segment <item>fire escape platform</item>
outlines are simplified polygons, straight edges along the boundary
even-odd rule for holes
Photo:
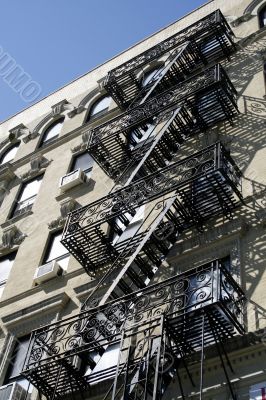
[[[208,264],[198,267],[129,295],[69,318],[38,329],[33,332],[24,368],[23,375],[50,399],[61,397],[79,390],[87,391],[90,382],[100,379],[97,372],[94,378],[93,367],[90,374],[85,374],[86,366],[90,366],[90,355],[101,348],[100,343],[107,345],[118,342],[124,334],[128,339],[135,337],[141,338],[146,330],[156,333],[160,327],[171,340],[173,350],[177,359],[190,356],[198,352],[200,348],[199,338],[202,316],[209,320],[205,328],[205,346],[215,343],[215,332],[218,326],[219,340],[224,341],[238,333],[244,334],[243,321],[243,309],[245,298],[244,294],[221,260],[216,260]],[[100,372],[109,376],[115,373],[114,369]],[[165,322],[161,327],[162,316],[166,317]]]
[[[134,58],[117,67],[109,72],[104,82],[104,86],[107,92],[121,108],[126,108],[132,106],[132,102],[138,100],[142,100],[150,89],[142,86],[143,68],[153,61],[158,59],[168,53],[171,62],[172,58],[182,52],[176,64],[173,72],[168,79],[169,81],[174,76],[176,81],[181,81],[196,71],[208,64],[219,61],[221,57],[228,57],[235,51],[235,46],[232,39],[234,35],[232,31],[219,9],[183,30],[166,39],[162,42],[138,55]],[[168,61],[164,67],[167,68]]]
[[[108,176],[116,181],[125,170],[128,174],[151,147],[148,162],[153,164],[153,170],[163,167],[167,158],[178,150],[181,144],[192,136],[207,129],[224,120],[232,121],[233,117],[237,115],[236,92],[230,80],[221,65],[216,65],[181,83],[174,86],[141,105],[130,110],[113,120],[93,129],[91,133],[88,148],[89,153]],[[146,133],[150,126],[154,126],[147,137]],[[155,131],[158,124],[162,126],[160,130]],[[153,172],[151,165],[146,172]],[[134,142],[135,136],[140,143]]]
[[[136,181],[129,185],[69,214],[62,237],[62,242],[83,266],[89,274],[114,261],[123,254],[125,261],[133,254],[139,244],[143,240],[143,251],[147,250],[145,261],[147,265],[147,252],[154,254],[154,259],[159,251],[158,262],[161,256],[166,254],[169,248],[169,241],[173,243],[176,236],[186,229],[194,226],[201,230],[205,222],[211,218],[222,215],[229,219],[232,211],[242,199],[241,194],[241,174],[233,160],[220,143],[216,143],[178,162],[171,164],[157,172]],[[146,204],[147,213],[142,224],[134,235],[117,243],[113,242],[113,236],[109,234],[110,229],[116,227],[116,232],[119,232],[119,223],[129,224],[129,216],[133,217],[138,209]],[[166,241],[156,239],[156,235],[151,234],[149,226],[156,223],[155,227],[158,231],[166,222],[173,227],[173,236],[169,235]],[[148,240],[144,241],[146,234],[150,234]],[[150,266],[156,265],[156,260]]]

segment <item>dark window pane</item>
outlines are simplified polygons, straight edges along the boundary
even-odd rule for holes
[[[6,383],[7,383],[11,380],[19,376],[23,368],[24,363],[29,343],[30,337],[29,335],[26,336],[18,339],[11,357],[10,360],[8,370],[5,379]]]
[[[80,168],[82,170],[85,172],[91,171],[93,163],[93,160],[91,156],[86,152],[75,157],[71,170],[72,171],[73,171]]]
[[[259,20],[260,28],[263,28],[266,24],[266,6],[264,7],[263,7],[261,11],[259,13]]]

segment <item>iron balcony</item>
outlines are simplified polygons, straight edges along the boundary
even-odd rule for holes
[[[134,293],[77,315],[33,331],[22,375],[29,380],[43,394],[49,399],[59,399],[68,394],[90,390],[91,384],[116,376],[125,374],[128,357],[123,357],[125,342],[128,346],[134,337],[141,341],[148,331],[158,332],[161,328],[161,335],[166,335],[168,343],[176,360],[183,360],[201,350],[202,344],[202,316],[205,315],[204,328],[204,347],[214,344],[218,333],[220,343],[224,342],[237,333],[244,334],[243,319],[243,309],[245,298],[244,294],[230,273],[230,266],[224,264],[224,260],[217,260],[193,269]],[[93,353],[97,352],[102,356],[105,350],[114,343],[121,343],[119,362],[117,366],[94,373]]]
[[[181,144],[195,134],[204,131],[219,122],[226,120],[231,121],[238,112],[236,101],[236,90],[220,64],[210,68],[147,101],[142,105],[130,110],[109,122],[97,127],[91,131],[88,149],[90,154],[107,175],[116,181],[126,182],[129,175],[145,155],[145,165],[142,161],[142,168],[139,172],[151,173],[165,166],[179,149]]]
[[[104,87],[109,94],[121,108],[126,108],[140,102],[144,102],[148,96],[154,95],[153,91],[160,91],[163,87],[178,83],[207,65],[218,61],[224,57],[229,57],[235,49],[235,46],[232,39],[234,35],[220,10],[217,10],[185,29],[138,55],[134,58],[117,67],[109,72],[104,82]],[[143,85],[143,69],[150,64],[166,54],[169,56],[164,63],[159,64],[160,70],[148,84]]]
[[[159,266],[171,246],[176,240],[177,236],[186,229],[194,226],[201,230],[208,219],[221,215],[230,219],[232,211],[242,199],[241,192],[241,174],[235,163],[223,146],[218,142],[180,161],[172,163],[159,171],[136,181],[90,204],[70,213],[66,222],[62,238],[62,243],[86,270],[90,274],[100,271],[114,263],[120,268],[126,262],[135,261],[139,267],[133,271],[133,275],[140,273],[139,269],[146,269],[145,278],[147,274],[153,275],[152,270],[154,266]],[[137,230],[125,240],[114,241],[114,235],[119,236],[124,232],[122,226],[126,227],[139,209],[145,205],[145,214]],[[166,235],[166,239],[160,236],[166,227],[170,226],[170,233]]]

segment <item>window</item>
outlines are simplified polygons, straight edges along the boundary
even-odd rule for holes
[[[1,298],[3,291],[13,264],[16,254],[14,252],[4,257],[0,258],[0,298]]]
[[[65,248],[61,242],[62,233],[61,231],[55,233],[50,236],[48,246],[46,250],[45,255],[43,260],[43,264],[49,263],[50,262],[54,260],[56,260],[62,269],[66,270],[68,265],[69,258],[69,254],[67,249]]]
[[[138,232],[143,222],[145,209],[145,205],[139,207],[134,216],[133,218],[130,213],[126,213],[120,217],[116,218],[114,225],[115,225],[113,238],[112,243],[114,245],[131,238]]]
[[[129,135],[129,146],[131,150],[135,149],[143,145],[144,142],[148,140],[153,140],[154,131],[155,127],[153,124],[148,123],[145,126],[138,128],[132,130]]]
[[[64,117],[62,117],[51,124],[44,132],[42,136],[42,140],[41,141],[40,146],[44,146],[51,143],[52,142],[57,139],[61,131],[64,120]]]
[[[146,72],[143,76],[142,83],[141,83],[143,88],[144,87],[156,80],[159,76],[161,71],[162,71],[162,68],[156,68]]]
[[[18,148],[20,144],[19,142],[17,143],[11,147],[10,147],[1,155],[0,160],[0,165],[2,165],[13,160],[15,158]]]
[[[38,177],[30,181],[23,184],[21,188],[19,193],[18,200],[16,200],[15,205],[13,211],[11,215],[11,218],[21,214],[23,214],[28,211],[31,210],[39,190],[43,176],[38,176]]]
[[[90,120],[93,116],[93,118],[97,116],[97,117],[107,112],[111,102],[111,97],[109,96],[105,96],[101,98],[94,103],[91,108],[88,116],[86,122]]]
[[[30,339],[30,335],[28,335],[17,339],[14,349],[10,358],[9,359],[9,364],[7,372],[5,378],[4,384],[7,384],[13,382],[19,382],[20,385],[26,389],[27,389],[28,385],[28,381],[20,376],[21,372],[22,371],[29,344]]]
[[[266,4],[259,12],[259,27],[262,28],[266,25]]]
[[[96,366],[92,369],[88,367],[85,373],[85,376],[92,375],[92,377],[90,384],[95,384],[103,380],[110,378],[110,374],[111,370],[114,370],[117,365],[118,359],[119,358],[120,344],[118,343],[116,344],[112,344],[106,348],[105,352],[102,356],[97,352],[90,352],[90,358],[95,362]]]
[[[88,179],[90,177],[94,162],[92,158],[87,151],[74,157],[70,171],[71,172],[72,172],[79,169],[81,169],[86,175]]]

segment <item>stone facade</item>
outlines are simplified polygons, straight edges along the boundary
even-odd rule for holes
[[[42,264],[50,234],[63,226],[67,212],[103,197],[113,188],[113,182],[95,162],[89,181],[63,192],[59,188],[59,179],[68,173],[73,157],[83,151],[91,129],[121,113],[113,100],[107,113],[84,124],[91,106],[104,92],[101,83],[109,71],[159,42],[197,21],[215,10],[220,8],[234,32],[238,50],[229,59],[221,61],[238,93],[239,114],[231,125],[227,122],[219,124],[208,131],[193,138],[181,151],[182,158],[221,139],[243,173],[242,190],[245,204],[235,211],[230,222],[220,218],[207,224],[202,233],[192,229],[179,236],[171,251],[166,264],[152,283],[156,282],[212,260],[230,255],[234,269],[234,277],[245,292],[248,300],[245,321],[247,335],[243,338],[236,338],[230,345],[229,354],[234,370],[230,378],[238,399],[249,399],[250,386],[266,381],[265,363],[266,347],[266,251],[266,169],[265,165],[266,149],[266,111],[264,66],[266,50],[266,28],[259,29],[258,13],[266,1],[236,0],[232,2],[221,0],[212,0],[193,12],[103,64],[20,113],[0,124],[1,153],[10,146],[9,135],[21,142],[14,160],[0,169],[1,203],[0,225],[1,229],[0,253],[2,257],[16,249],[16,257],[0,300],[0,384],[3,384],[8,364],[8,356],[12,351],[11,338],[24,336],[38,327],[78,313],[87,292],[95,286],[94,278],[87,275],[79,263],[71,255],[65,273],[39,285],[33,285],[36,268]],[[231,394],[226,383],[217,353],[206,358],[204,381],[204,400],[232,399]],[[10,213],[22,183],[41,174],[43,178],[37,197],[30,212],[10,219]],[[61,116],[65,117],[59,137],[45,147],[39,147],[41,137],[47,126]],[[198,399],[198,391],[191,386],[184,368],[181,372],[187,398]],[[178,379],[174,378],[165,395],[167,399],[181,398],[178,386]],[[193,365],[191,372],[195,382],[199,379],[198,367]],[[95,390],[95,397],[104,398],[100,391]]]

